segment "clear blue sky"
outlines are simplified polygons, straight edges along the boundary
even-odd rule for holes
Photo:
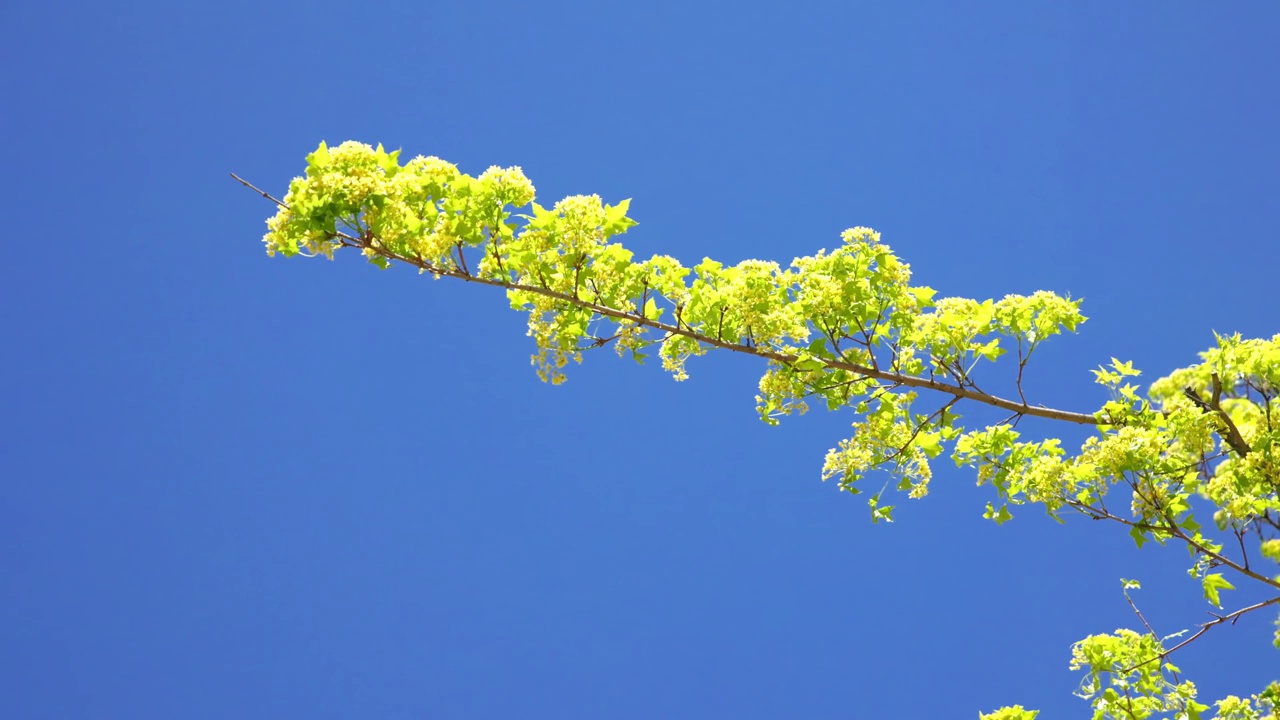
[[[870,224],[942,295],[992,296],[1046,289],[1086,299],[1082,333],[1047,344],[1028,382],[1035,401],[1089,412],[1105,399],[1087,370],[1118,355],[1155,377],[1192,361],[1216,331],[1267,337],[1280,330],[1276,311],[1280,5],[1273,3],[561,3],[259,3],[14,3],[0,11],[9,33],[0,58],[8,258],[0,267],[5,346],[0,388],[0,716],[7,718],[962,718],[1011,702],[1044,709],[1046,718],[1084,715],[1067,664],[1072,641],[1134,623],[1117,578],[1143,580],[1138,598],[1161,633],[1207,618],[1181,549],[1134,548],[1123,530],[1076,519],[1060,527],[1030,508],[999,529],[979,517],[990,494],[968,472],[943,469],[928,499],[902,503],[894,525],[871,525],[865,504],[818,480],[823,452],[848,434],[850,417],[816,412],[769,429],[752,409],[759,362],[717,354],[693,363],[689,382],[598,353],[557,389],[536,381],[523,322],[498,291],[371,268],[353,254],[331,262],[267,259],[259,241],[272,206],[228,179],[229,170],[281,194],[318,141],[359,140],[445,158],[474,173],[492,164],[523,166],[546,205],[570,193],[633,199],[631,247],[685,260],[789,259],[836,245],[842,228]],[[1178,659],[1207,695],[1255,691],[1280,674],[1267,616],[1209,633]]]

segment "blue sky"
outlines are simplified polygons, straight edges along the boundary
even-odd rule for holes
[[[267,259],[259,241],[272,206],[228,179],[230,170],[281,194],[317,143],[354,139],[445,158],[476,174],[492,164],[523,166],[545,204],[578,192],[633,199],[630,247],[683,260],[789,259],[835,245],[844,227],[873,225],[939,294],[987,297],[1046,289],[1085,298],[1082,332],[1045,345],[1028,381],[1033,401],[1089,412],[1105,399],[1087,371],[1114,356],[1135,361],[1148,381],[1194,360],[1216,332],[1275,334],[1279,53],[1280,6],[1270,3],[601,3],[214,3],[8,3],[1,71],[9,258],[0,268],[6,323],[0,421],[0,716],[11,718],[747,718],[968,717],[1010,702],[1044,709],[1046,718],[1085,713],[1066,663],[1074,640],[1137,623],[1119,591],[1120,576],[1144,581],[1137,598],[1161,633],[1207,618],[1182,550],[1136,549],[1122,530],[1076,519],[1060,527],[1029,508],[999,529],[980,518],[990,494],[965,471],[942,470],[928,499],[902,503],[894,525],[871,525],[864,503],[818,481],[823,453],[848,434],[850,417],[816,412],[770,429],[756,419],[753,399],[760,362],[716,353],[692,364],[687,383],[601,352],[556,389],[536,381],[523,322],[498,291],[371,268],[354,255],[335,262]],[[1208,634],[1177,658],[1207,697],[1255,691],[1278,676],[1269,623],[1261,614]]]

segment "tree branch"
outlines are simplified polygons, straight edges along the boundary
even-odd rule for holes
[[[1142,666],[1154,661],[1160,661],[1199,638],[1213,627],[1229,621],[1233,624],[1243,615],[1273,604],[1280,603],[1280,596],[1272,598],[1221,616],[1215,614],[1215,619],[1200,625],[1199,630],[1190,637],[1177,645],[1149,659],[1122,671],[1120,674],[1126,674]]]
[[[231,177],[238,181],[243,185],[255,191],[265,198],[271,201],[281,208],[289,209],[289,206],[280,200],[272,196],[268,193],[258,188],[234,173],[230,173]]]
[[[374,244],[372,237],[358,237],[336,230],[330,237],[342,240],[341,245],[370,251],[385,258],[409,264],[438,277],[450,277],[469,282],[532,293],[559,300],[602,315],[692,339],[710,346],[759,357],[789,365],[797,360],[796,356],[761,348],[753,342],[731,343],[704,335],[682,327],[648,319],[638,314],[619,310],[585,300],[541,286],[491,279],[468,273],[462,270],[436,266],[422,259],[398,254]],[[1022,415],[1064,421],[1082,425],[1097,425],[1101,423],[1094,415],[1031,405],[1024,400],[1019,402],[964,387],[962,378],[954,385],[923,377],[879,369],[871,352],[872,368],[840,360],[821,360],[827,368],[847,371],[905,386],[926,389],[950,395],[957,399],[971,400]],[[289,209],[288,205],[231,172],[234,179],[282,208]]]
[[[1166,524],[1160,525],[1144,522],[1135,522],[1115,515],[1107,510],[1093,507],[1072,498],[1066,498],[1065,503],[1095,520],[1112,520],[1132,528],[1165,534],[1183,541],[1196,551],[1212,559],[1220,565],[1224,565],[1246,576],[1272,587],[1280,589],[1280,580],[1276,580],[1260,574],[1222,554],[1211,550],[1188,535],[1179,527],[1165,517]]]
[[[1248,455],[1251,449],[1230,417],[1221,407],[1220,402],[1222,386],[1219,376],[1214,372],[1211,377],[1213,393],[1212,400],[1206,401],[1200,397],[1196,390],[1189,386],[1184,389],[1183,394],[1204,411],[1215,414],[1222,423],[1224,432],[1222,434],[1224,441],[1242,458]]]
[[[731,343],[670,324],[645,318],[639,314],[620,310],[584,300],[541,286],[491,279],[463,273],[457,270],[435,266],[420,259],[401,255],[380,247],[374,247],[358,238],[338,233],[348,246],[368,249],[388,259],[402,262],[439,276],[450,277],[469,282],[532,293],[559,300],[608,317],[624,320],[674,335],[683,336],[714,347],[759,357],[789,365],[798,360],[796,356],[766,349],[754,344]],[[927,378],[869,367],[838,360],[822,360],[826,368],[843,370],[905,386],[926,389],[951,395],[956,398],[970,400],[1024,415],[1064,421],[1084,425],[1096,425],[1100,423],[1093,415],[1031,405]]]

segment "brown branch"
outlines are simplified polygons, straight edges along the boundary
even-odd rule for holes
[[[238,181],[243,185],[253,190],[274,203],[278,206],[285,209],[289,209],[288,205],[272,196],[268,193],[258,188],[234,173],[230,173],[231,177]]]
[[[1200,397],[1196,390],[1189,386],[1183,389],[1184,395],[1200,408],[1206,412],[1215,414],[1220,420],[1223,426],[1222,436],[1225,442],[1242,458],[1248,455],[1252,450],[1230,417],[1222,408],[1220,404],[1222,385],[1218,375],[1214,372],[1211,377],[1212,383],[1213,396],[1211,400],[1207,401]]]
[[[457,278],[464,281],[532,293],[567,302],[607,317],[625,320],[674,335],[683,336],[714,347],[790,364],[797,360],[796,356],[761,348],[755,345],[731,343],[666,323],[647,319],[642,316],[575,298],[570,295],[539,286],[467,275],[382,249],[374,250],[388,259],[397,260],[438,275]],[[1020,414],[1087,425],[1097,425],[1099,421],[1093,415],[1030,405],[926,378],[901,373],[886,371],[842,361],[823,360],[824,365],[831,369],[839,369],[911,387],[921,388],[949,394],[959,399],[971,400]]]
[[[731,343],[680,327],[577,298],[545,287],[483,277],[465,273],[461,270],[435,266],[421,259],[399,254],[382,247],[375,247],[370,241],[340,232],[334,232],[333,237],[342,239],[345,246],[370,250],[388,259],[402,262],[438,276],[456,278],[464,281],[536,294],[568,303],[604,316],[627,321],[674,335],[683,336],[713,347],[755,356],[790,365],[797,360],[797,356],[760,347],[750,340],[746,343]],[[863,366],[841,360],[821,360],[827,368],[847,371],[904,386],[926,389],[981,403],[1020,414],[1084,425],[1099,425],[1099,420],[1094,415],[1031,405],[928,378]],[[286,204],[233,174],[235,179],[283,208],[289,208]],[[870,361],[876,362],[873,353]]]
[[[1151,635],[1158,639],[1159,637],[1155,632],[1129,595],[1127,586],[1123,593],[1126,600]]]
[[[629,321],[674,335],[683,336],[714,347],[756,356],[788,364],[796,360],[797,356],[777,352],[750,345],[731,343],[666,323],[646,319],[640,316],[582,300],[544,287],[463,275],[455,271],[429,266],[416,260],[385,251],[379,251],[383,256],[422,268],[439,275],[453,277],[466,281],[532,293],[555,299],[562,300],[605,316]],[[847,362],[823,360],[825,367],[839,369],[911,387],[927,389],[986,404],[1020,414],[1094,426],[1099,422],[1093,415],[1030,405],[926,378],[900,373],[884,371]]]
[[[892,460],[897,458],[905,453],[925,426],[930,425],[936,417],[944,417],[947,411],[961,399],[958,397],[954,397],[940,408],[932,413],[923,421],[917,423],[913,431],[905,443],[891,454],[886,457],[886,459]]]
[[[499,249],[501,233],[490,227],[488,228],[490,241],[488,249],[492,254],[501,272],[505,273],[506,271],[501,259]]]
[[[1280,588],[1280,580],[1273,579],[1258,573],[1236,562],[1224,555],[1210,550],[1187,535],[1178,526],[1172,526],[1171,530],[1174,536],[1182,540],[1203,554],[1207,555],[1220,564],[1231,568],[1242,574],[1275,588]]]
[[[1096,520],[1106,519],[1115,521],[1130,527],[1160,533],[1182,540],[1198,552],[1210,558],[1220,565],[1224,565],[1246,576],[1280,590],[1280,580],[1276,580],[1260,574],[1222,554],[1212,551],[1188,535],[1168,518],[1164,518],[1166,525],[1131,521],[1115,515],[1108,511],[1090,506],[1067,497],[1064,502]]]
[[[1019,365],[1018,366],[1018,372],[1016,380],[1016,386],[1021,400],[1025,404],[1026,400],[1022,385],[1023,376],[1026,365],[1029,358],[1029,354],[1024,355],[1022,344],[1022,337],[1018,336],[1017,340]]]
[[[461,270],[466,276],[470,277],[471,275],[465,261],[465,258],[463,252],[463,245],[460,240],[456,245],[458,263]]]
[[[1234,625],[1242,615],[1276,603],[1280,603],[1280,596],[1272,598],[1221,616],[1213,614],[1216,619],[1199,625],[1199,630],[1190,637],[1172,648],[1127,669],[1119,673],[1123,675],[1151,662],[1163,660],[1178,650],[1196,640],[1213,627],[1229,621]]]

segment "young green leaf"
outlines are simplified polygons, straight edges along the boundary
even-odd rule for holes
[[[1219,596],[1219,590],[1231,590],[1236,588],[1219,573],[1206,574],[1202,581],[1205,599],[1216,607],[1221,607]]]

